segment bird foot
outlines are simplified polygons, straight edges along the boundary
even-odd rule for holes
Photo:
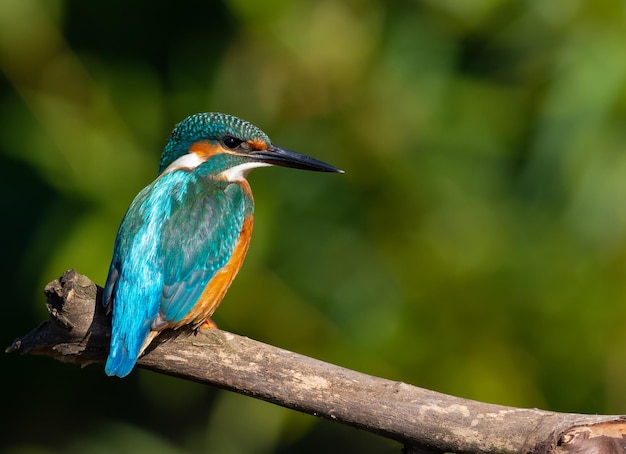
[[[216,323],[208,317],[202,324],[198,326],[197,331],[199,331],[207,329],[217,329],[218,327]]]

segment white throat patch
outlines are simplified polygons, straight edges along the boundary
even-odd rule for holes
[[[220,173],[219,176],[230,182],[240,181],[244,180],[250,171],[255,168],[262,167],[272,166],[272,164],[261,162],[250,161],[230,168]],[[178,170],[192,170],[196,168],[205,161],[195,153],[190,153],[180,157],[170,164],[161,174],[164,174]]]
[[[219,174],[222,177],[231,182],[240,181],[244,180],[250,171],[255,168],[272,166],[272,164],[261,162],[257,162],[251,161],[235,166],[224,171]]]

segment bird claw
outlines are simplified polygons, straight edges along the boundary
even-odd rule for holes
[[[217,329],[218,327],[217,325],[212,319],[208,318],[202,324],[198,326],[197,331],[199,331],[207,329]]]

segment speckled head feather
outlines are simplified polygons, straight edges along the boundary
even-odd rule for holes
[[[188,117],[176,125],[162,154],[159,169],[159,175],[177,159],[189,153],[190,146],[196,142],[203,140],[216,142],[229,135],[245,141],[260,140],[270,145],[270,139],[265,133],[251,123],[231,115],[214,112],[208,113],[199,113]]]

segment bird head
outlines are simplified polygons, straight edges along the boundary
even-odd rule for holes
[[[193,169],[206,162],[211,162],[213,173],[220,174],[230,180],[244,179],[249,170],[258,167],[275,165],[322,172],[343,172],[335,167],[310,157],[275,146],[264,132],[252,124],[233,116],[221,113],[200,113],[188,117],[176,125],[162,154],[159,170],[159,174],[180,169]]]

